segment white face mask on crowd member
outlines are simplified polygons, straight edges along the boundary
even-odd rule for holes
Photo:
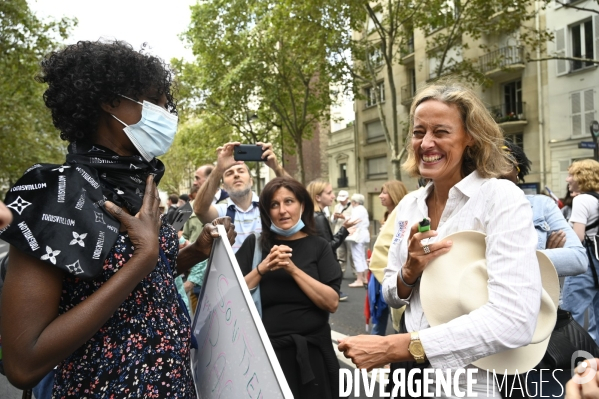
[[[177,129],[178,117],[172,114],[165,109],[159,106],[144,100],[143,103],[132,99],[123,95],[119,95],[122,97],[139,104],[142,105],[142,115],[140,121],[132,125],[128,125],[113,115],[111,115],[125,126],[124,131],[127,136],[145,160],[149,162],[156,157],[165,154],[172,145]]]

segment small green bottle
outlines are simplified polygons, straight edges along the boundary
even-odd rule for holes
[[[425,232],[430,230],[430,220],[426,218],[424,218],[420,223],[419,221],[418,231],[421,232]]]

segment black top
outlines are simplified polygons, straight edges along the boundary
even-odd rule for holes
[[[315,212],[315,222],[317,230],[319,236],[325,239],[330,244],[336,258],[336,250],[344,241],[349,234],[349,232],[346,228],[342,226],[334,236],[332,233],[328,219],[323,212]]]
[[[270,339],[291,334],[309,334],[320,329],[324,325],[328,324],[329,313],[317,307],[300,288],[291,276],[283,268],[275,271],[265,273],[260,282],[260,286],[263,316],[262,320]],[[273,245],[286,245],[293,249],[292,261],[303,271],[310,276],[339,292],[342,277],[340,267],[328,242],[317,236],[309,236],[291,241],[274,240]],[[244,276],[251,272],[255,240],[255,235],[249,235],[235,255]],[[269,252],[262,252],[262,260],[267,256]]]

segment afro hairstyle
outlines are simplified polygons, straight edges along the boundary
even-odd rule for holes
[[[172,94],[173,74],[167,64],[160,58],[146,54],[141,50],[136,52],[131,45],[122,41],[80,41],[61,50],[49,53],[41,63],[41,73],[35,78],[38,82],[47,83],[48,87],[43,96],[46,105],[51,111],[54,125],[60,132],[61,139],[71,142],[86,138],[96,133],[102,111],[101,104],[118,105],[121,94],[136,99],[152,90],[159,96],[164,94],[167,100],[166,109],[176,115],[176,104]]]
[[[503,144],[508,148],[509,153],[508,157],[516,163],[519,169],[518,178],[521,182],[525,181],[524,177],[529,174],[531,167],[531,161],[527,157],[525,153],[522,148],[511,141],[506,139]]]

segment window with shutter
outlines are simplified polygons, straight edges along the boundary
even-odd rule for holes
[[[576,92],[571,94],[571,107],[572,129],[572,136],[582,136],[582,131],[581,129],[582,125],[582,115],[581,110],[582,112],[581,101],[581,92]]]
[[[584,90],[584,120],[583,131],[585,135],[588,131],[589,133],[589,128],[595,118],[594,89]]]
[[[372,158],[367,160],[367,179],[387,179],[387,168],[388,170],[387,157],[385,156],[383,157]]]
[[[570,47],[570,54],[572,57],[586,59],[594,59],[594,47],[595,43],[593,29],[593,23],[591,19],[572,25],[569,32],[571,39],[569,43]],[[576,60],[571,62],[571,70],[574,71],[593,66],[595,63]]]
[[[384,132],[383,127],[381,121],[374,121],[376,122],[366,123],[366,133],[368,143],[380,141],[384,140]]]
[[[566,55],[566,28],[562,28],[555,31],[556,56],[565,57]],[[568,72],[567,64],[565,60],[557,60],[557,76],[563,75]]]

